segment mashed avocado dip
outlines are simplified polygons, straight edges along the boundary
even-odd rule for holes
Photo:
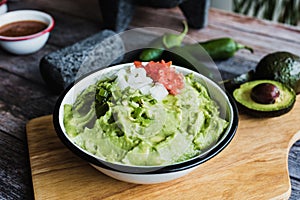
[[[198,82],[195,81],[193,75],[190,74],[183,77],[184,85],[179,94],[175,95],[168,94],[162,98],[155,98],[148,92],[130,87],[120,87],[117,77],[111,80],[98,81],[96,84],[90,86],[78,95],[73,105],[68,104],[64,105],[64,124],[67,133],[76,144],[87,151],[107,161],[122,164],[144,166],[154,166],[170,164],[180,162],[191,158],[198,155],[217,142],[220,136],[229,123],[220,117],[217,104],[211,99],[205,87]]]

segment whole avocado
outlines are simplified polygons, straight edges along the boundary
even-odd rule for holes
[[[255,76],[254,74],[255,79],[266,79],[275,80],[280,82],[294,89],[294,90],[297,94],[300,93],[300,57],[291,53],[287,52],[274,52],[263,57],[257,65],[255,71]]]

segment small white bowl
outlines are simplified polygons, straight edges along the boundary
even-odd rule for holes
[[[140,184],[152,184],[165,182],[176,179],[185,175],[197,168],[201,164],[215,156],[223,150],[230,142],[234,136],[238,125],[238,114],[236,106],[233,99],[228,95],[214,82],[200,74],[185,68],[174,66],[176,70],[184,74],[188,74],[193,73],[199,82],[206,86],[211,97],[213,99],[219,104],[221,113],[223,113],[223,117],[229,122],[229,125],[216,144],[200,155],[182,162],[174,164],[161,166],[131,166],[108,162],[88,152],[75,144],[67,134],[63,123],[64,109],[63,110],[65,104],[73,104],[76,96],[90,85],[95,83],[100,79],[104,79],[111,76],[121,69],[133,64],[126,63],[103,69],[92,73],[81,79],[75,84],[68,87],[61,95],[56,103],[53,115],[53,123],[58,136],[65,145],[78,156],[88,162],[98,170],[105,174],[118,180]]]
[[[6,13],[8,9],[7,4],[6,5],[7,0],[0,0],[0,15]]]
[[[14,11],[6,13],[0,16],[0,27],[7,24],[14,22],[28,20],[40,21],[47,24],[47,28],[35,34],[24,36],[16,37],[12,37],[0,36],[0,46],[7,51],[14,54],[20,55],[24,55],[33,53],[41,49],[46,43],[48,39],[50,32],[54,26],[54,19],[48,14],[40,11],[30,10],[20,10],[18,11]]]

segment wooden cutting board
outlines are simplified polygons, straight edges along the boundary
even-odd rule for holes
[[[57,137],[52,124],[52,116],[46,116],[31,120],[27,125],[27,134],[35,198],[44,200],[53,199],[123,199],[161,199],[165,200],[172,199],[241,199],[288,199],[291,191],[287,162],[289,149],[295,141],[300,139],[300,96],[298,96],[297,101],[292,111],[280,117],[263,119],[256,119],[240,114],[240,122],[236,135],[230,144],[218,155],[200,166],[196,170],[181,178],[170,182],[151,185],[138,185],[115,180],[99,172],[84,161],[77,157],[64,146]]]

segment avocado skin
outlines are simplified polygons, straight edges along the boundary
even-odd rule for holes
[[[276,117],[284,114],[290,111],[293,107],[296,100],[296,95],[293,89],[279,82],[271,80],[254,80],[256,81],[251,81],[243,84],[233,92],[233,96],[235,100],[240,111],[245,113],[254,117],[262,118],[269,117]],[[249,91],[251,91],[253,87],[261,83],[270,83],[276,85],[279,89],[281,93],[285,92],[285,96],[289,97],[288,99],[284,99],[286,103],[286,105],[280,105],[280,109],[275,107],[282,103],[276,103],[276,101],[273,105],[275,106],[270,110],[266,109],[266,110],[259,108],[258,110],[256,105],[263,106],[263,104],[261,104],[257,103],[250,98],[249,99],[250,95]],[[243,95],[245,97],[240,97],[239,95]],[[248,99],[246,94],[244,93],[248,93]],[[251,101],[247,103],[243,101]]]
[[[262,58],[258,64],[257,64],[254,77],[257,79],[266,79],[275,80],[280,82],[294,89],[294,90],[297,94],[300,93],[300,57],[291,53],[287,52],[275,52],[270,54],[269,54]]]
[[[237,101],[237,106],[239,110],[243,113],[245,113],[251,116],[258,118],[264,118],[277,117],[284,114],[288,113],[293,107],[294,103],[290,106],[285,109],[283,109],[275,111],[259,111],[248,108],[238,102]]]

